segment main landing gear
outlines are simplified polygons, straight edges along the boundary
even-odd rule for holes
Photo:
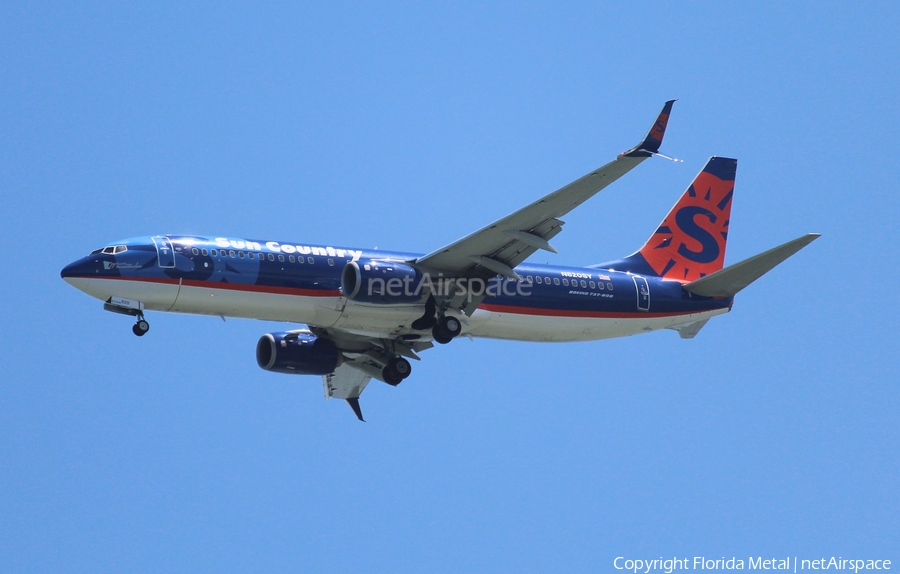
[[[434,296],[430,296],[425,303],[425,311],[423,316],[412,322],[411,327],[416,330],[426,330],[431,329],[433,338],[438,344],[446,344],[461,333],[462,325],[458,318],[451,316],[445,315],[443,309],[439,311]]]
[[[393,386],[396,386],[411,374],[411,365],[408,360],[400,356],[396,356],[389,361],[382,371],[382,375],[385,382]]]
[[[454,338],[460,334],[462,327],[460,320],[452,316],[446,315],[439,318],[432,329],[432,334],[435,341],[440,344],[447,344]]]
[[[144,318],[142,314],[138,316],[138,320],[134,325],[132,329],[133,332],[136,336],[141,337],[149,331],[150,327],[148,322]]]

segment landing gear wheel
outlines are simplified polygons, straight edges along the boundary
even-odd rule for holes
[[[386,366],[382,371],[382,376],[385,382],[393,386],[397,386],[403,379],[403,377],[391,370],[390,366]]]
[[[434,340],[440,344],[447,344],[455,337],[460,334],[462,326],[460,321],[456,317],[450,316],[444,316],[438,320],[437,324],[433,327],[432,332]]]
[[[462,328],[461,322],[456,317],[450,316],[445,316],[439,320],[438,324],[441,325],[442,329],[453,337],[459,336]]]
[[[139,319],[135,324],[132,329],[133,333],[137,336],[143,336],[149,331],[150,327],[148,322],[143,319]]]
[[[393,386],[397,385],[411,374],[411,365],[404,357],[396,356],[389,361],[382,371],[382,375],[385,382]]]
[[[446,344],[450,342],[453,338],[452,336],[445,332],[437,325],[432,329],[432,334],[434,341],[440,344]]]
[[[411,373],[411,364],[404,358],[399,356],[392,359],[388,364],[388,368],[392,369],[394,373],[399,375],[402,379],[406,379]]]

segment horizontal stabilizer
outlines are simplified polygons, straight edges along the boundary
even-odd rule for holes
[[[706,276],[684,285],[685,290],[698,295],[710,297],[732,297],[740,291],[788,258],[819,237],[818,233],[810,233],[794,240]]]

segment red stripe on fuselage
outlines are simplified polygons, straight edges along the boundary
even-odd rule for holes
[[[322,290],[272,286],[190,280],[182,280],[181,285],[185,286],[236,291],[315,297],[326,297],[343,296],[339,290]],[[110,276],[82,276],[76,278],[93,279],[104,279],[134,281],[172,285],[176,286],[180,283],[178,279],[164,278]]]
[[[481,303],[478,308],[489,312],[544,316],[583,318],[608,318],[613,319],[620,318],[624,319],[639,318],[655,318],[695,314],[702,311],[690,311],[663,313],[656,313],[639,311],[629,312],[619,312],[572,310],[525,307]]]

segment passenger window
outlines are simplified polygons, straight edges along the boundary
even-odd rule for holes
[[[568,279],[564,278],[563,280],[562,278],[562,282],[564,286],[568,286]]]
[[[251,259],[255,259],[255,255],[254,252],[248,252],[248,258]]]
[[[587,282],[585,280],[581,280],[580,283],[581,287],[583,288],[587,288]]]
[[[207,249],[202,249],[201,251],[203,256],[207,256],[208,254],[208,253]]]
[[[329,266],[333,266],[334,264],[334,260],[328,257],[327,262]]]
[[[309,256],[311,257],[307,257],[307,261],[309,264],[313,264],[314,262],[314,261],[313,257]]]
[[[531,275],[527,276],[527,283],[532,283],[533,281],[533,276],[529,276]]]
[[[192,254],[196,256],[197,255],[199,255],[199,250],[196,248],[192,248]]]
[[[611,283],[607,283],[607,289],[609,290],[613,290],[613,284]]]
[[[218,253],[216,249],[212,249],[214,250],[211,250],[211,255],[215,257],[216,255],[217,257]]]
[[[268,260],[270,261],[274,261],[275,259],[274,255],[270,253],[269,255],[268,253]]]
[[[605,289],[604,283],[600,282],[598,284],[599,289],[601,290]]]
[[[541,276],[537,276],[536,279],[536,283],[538,284],[542,284],[542,278]]]
[[[302,264],[304,263],[304,259],[302,255],[297,257],[298,263]]]
[[[590,287],[591,289],[595,289],[596,287],[596,285],[594,281],[590,281]]]
[[[295,261],[296,259],[294,255],[290,255],[289,258],[290,263],[295,263]]]
[[[279,262],[284,262],[285,260],[284,255],[278,255],[278,258]]]
[[[235,258],[236,256],[236,254],[234,250],[230,250],[229,252],[229,256],[232,258]]]
[[[560,282],[559,278],[554,278],[553,281],[554,285],[559,285],[560,283]]]

